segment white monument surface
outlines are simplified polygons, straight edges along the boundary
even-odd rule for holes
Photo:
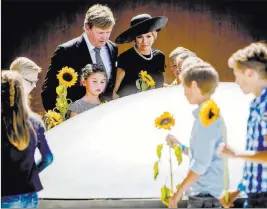
[[[160,198],[160,188],[166,183],[170,185],[168,155],[167,145],[163,150],[162,160],[159,164],[159,175],[157,181],[153,180],[153,165],[157,159],[156,150],[157,144],[164,143],[168,131],[156,129],[153,121],[164,112],[169,111],[175,117],[175,125],[170,132],[178,138],[183,144],[188,145],[193,121],[192,110],[197,107],[189,104],[185,97],[182,86],[157,89],[144,92],[118,99],[89,110],[70,119],[56,127],[46,132],[47,139],[54,156],[54,162],[40,174],[44,188],[39,194],[39,198],[89,199],[94,198]],[[245,95],[235,83],[220,83],[212,98],[218,105],[225,120],[228,133],[228,144],[236,149],[245,150],[246,125],[250,101],[254,98],[250,95]],[[234,189],[242,178],[243,160],[229,160],[230,188]],[[188,170],[189,161],[187,157],[183,155],[183,162],[179,167],[174,159],[174,179],[175,185],[179,184],[185,176]]]

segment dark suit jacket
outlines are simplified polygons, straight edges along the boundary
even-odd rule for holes
[[[80,36],[65,43],[57,47],[52,57],[46,76],[45,82],[43,83],[41,96],[42,96],[43,105],[46,111],[55,107],[57,94],[56,93],[56,87],[60,84],[56,76],[61,69],[66,66],[73,68],[79,75],[82,68],[88,64],[92,64],[92,60],[85,40],[83,36]],[[116,74],[116,65],[115,67],[117,61],[118,49],[114,43],[108,40],[107,45],[109,50],[112,63],[112,69],[111,78],[109,81],[105,94],[111,94],[115,84]],[[80,85],[80,75],[78,80],[74,86],[68,88],[68,93],[67,98],[71,99],[73,102],[81,98],[85,95],[85,88]]]

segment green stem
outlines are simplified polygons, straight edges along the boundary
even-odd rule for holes
[[[229,201],[229,197],[228,188],[229,190],[228,186],[229,184],[228,171],[228,160],[226,159],[222,160],[224,161],[224,185],[226,193],[225,196],[225,202],[228,202]]]
[[[173,185],[173,180],[172,165],[172,156],[171,152],[172,154],[171,147],[169,147],[169,148],[170,162],[169,160],[170,164],[170,174],[171,188],[172,194],[174,192]]]
[[[225,197],[225,202],[228,202],[229,200],[229,194],[228,189],[229,191],[228,185],[229,187],[229,176],[228,163],[228,159],[223,159],[224,165],[224,186],[225,194],[224,199]],[[227,134],[226,130],[227,131],[224,119],[221,117],[222,122],[221,123],[221,129],[224,143],[227,144]]]

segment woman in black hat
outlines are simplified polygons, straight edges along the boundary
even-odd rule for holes
[[[165,55],[161,51],[156,49],[152,49],[152,45],[157,37],[157,32],[161,30],[168,21],[168,17],[152,17],[147,14],[142,14],[136,16],[132,18],[131,23],[131,27],[127,30],[122,33],[116,38],[115,42],[118,44],[128,43],[134,41],[134,46],[121,54],[118,58],[118,65],[115,86],[113,92],[113,99],[114,99],[136,93],[139,91],[136,86],[136,82],[139,78],[139,73],[142,71],[147,71],[148,74],[152,76],[153,79],[156,83],[155,87],[158,88],[163,87],[164,80],[163,73],[165,70]]]

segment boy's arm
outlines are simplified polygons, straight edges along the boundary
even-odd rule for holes
[[[236,153],[235,154],[235,158],[241,158],[245,160],[254,162],[259,163],[267,163],[267,151],[261,151],[257,152],[253,151],[244,151],[246,152]]]
[[[190,149],[192,149],[194,154],[193,154],[190,167],[190,170],[199,175],[203,175],[206,172],[210,165],[212,161],[214,153],[216,152],[216,146],[215,148],[216,141],[216,137],[211,137],[211,135],[207,134],[206,136],[202,137],[198,137],[193,146],[195,146]]]
[[[205,134],[200,133],[191,149],[193,149],[193,154],[190,167],[190,171],[185,179],[184,179],[175,195],[177,200],[178,200],[183,196],[181,196],[191,185],[197,181],[199,177],[205,173],[209,167],[212,161],[213,156],[216,151],[216,146],[215,148],[216,140],[219,136],[218,131],[210,129],[210,132],[207,128],[206,131],[202,132]]]
[[[267,163],[267,151],[258,151],[260,152],[253,151],[244,151],[238,152],[233,150],[228,146],[223,143],[221,143],[219,149],[218,153],[221,157],[230,158],[238,158],[243,159],[249,161],[260,163]],[[267,138],[267,136],[264,137]]]
[[[177,203],[182,197],[184,192],[193,184],[199,179],[200,175],[192,171],[189,171],[188,175],[186,177],[182,182],[179,187],[176,193],[174,195]]]
[[[184,154],[188,156],[189,154],[189,147],[186,147],[186,145],[183,151]]]

